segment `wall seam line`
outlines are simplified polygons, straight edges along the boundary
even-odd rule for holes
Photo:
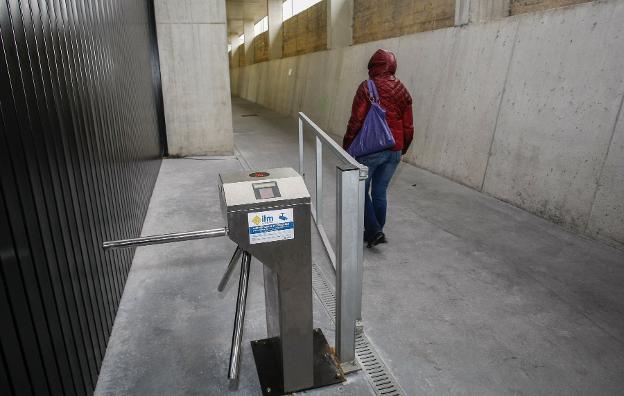
[[[326,129],[331,134],[333,134],[332,123],[335,113],[336,106],[335,105],[335,101],[338,95],[339,84],[335,84],[334,89],[328,101],[329,111]],[[342,81],[342,72],[344,64],[344,51],[341,47],[338,51],[339,53],[337,57],[338,58],[336,70],[336,76],[338,81]]]
[[[624,104],[624,91],[621,95],[620,104],[617,112],[609,141],[606,152],[603,159],[598,176],[596,185],[591,202],[591,204],[586,223],[584,229],[584,233],[588,233],[589,224],[592,217],[593,212],[595,205],[597,194],[602,184],[600,184],[605,166],[610,152],[615,134],[621,115]]]
[[[483,177],[479,191],[483,192],[486,179],[492,154],[492,150],[495,139],[495,137],[498,127],[502,107],[504,98],[507,91],[507,86],[511,68],[515,54],[516,44],[518,40],[518,35],[521,21],[518,21],[515,33],[509,60],[507,67],[505,78],[497,112],[495,123],[489,147],[487,159]]]

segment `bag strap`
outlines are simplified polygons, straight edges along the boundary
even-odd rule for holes
[[[369,93],[369,100],[373,103],[379,103],[379,97],[377,89],[375,84],[372,79],[367,80],[367,81]]]

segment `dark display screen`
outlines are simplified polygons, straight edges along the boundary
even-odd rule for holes
[[[281,197],[281,195],[276,182],[264,182],[262,183],[254,183],[253,186],[254,192],[256,199],[269,199]]]
[[[275,196],[272,188],[260,188],[262,189],[258,189],[259,194],[261,199],[267,199],[274,198]]]

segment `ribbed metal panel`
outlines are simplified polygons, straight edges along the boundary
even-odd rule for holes
[[[0,394],[90,394],[94,388],[133,255],[132,251],[103,252],[100,246],[104,240],[135,237],[139,235],[166,144],[162,139],[164,128],[151,0],[0,0]]]

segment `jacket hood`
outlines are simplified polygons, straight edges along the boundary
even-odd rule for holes
[[[397,63],[395,55],[392,52],[380,49],[373,54],[368,64],[369,76],[371,79],[376,77],[387,76],[394,76],[397,68]]]

